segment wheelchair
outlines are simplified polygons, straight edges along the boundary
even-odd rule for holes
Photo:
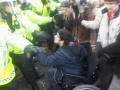
[[[100,71],[99,64],[97,63],[92,72],[93,73],[89,73],[91,72],[89,68],[91,67],[91,63],[89,63],[86,61],[84,61],[84,76],[78,76],[67,74],[65,74],[63,75],[61,83],[59,83],[59,84],[61,88],[61,90],[101,90],[94,85],[97,85],[98,81],[97,83],[98,79],[98,75]],[[66,77],[75,78],[81,81],[79,82],[81,83],[75,84],[77,85],[69,84],[65,84],[64,81]],[[95,61],[92,61],[92,65],[94,62]],[[89,74],[91,75],[88,75]]]
[[[100,90],[100,89],[93,85],[81,85],[79,86],[78,86],[72,90]]]

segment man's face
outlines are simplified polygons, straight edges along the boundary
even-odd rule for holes
[[[67,7],[61,7],[61,11],[64,15],[67,9]]]
[[[115,13],[118,9],[119,8],[119,4],[117,2],[113,1],[114,2],[105,2],[105,4],[109,12]]]
[[[9,2],[5,1],[7,2],[2,2],[1,5],[2,8],[5,12],[13,14],[11,13],[14,13],[17,9],[16,8],[16,4],[18,4],[14,1],[7,1]]]
[[[13,8],[10,6],[5,6],[6,13],[7,12],[12,14],[13,12]]]
[[[70,14],[71,12],[70,7],[61,7],[61,10],[64,15]]]
[[[59,44],[60,42],[60,37],[58,33],[54,36],[54,42],[55,44]]]

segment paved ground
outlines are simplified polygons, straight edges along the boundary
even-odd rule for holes
[[[21,90],[32,90],[31,86],[29,85],[19,70],[17,70],[17,78],[20,89]],[[49,90],[48,86],[49,87],[47,76],[47,74],[46,74],[45,75],[42,79],[37,80],[37,84],[39,85],[40,90]],[[47,68],[41,66],[37,63],[35,63],[35,65],[37,69],[37,71],[45,72],[46,73],[46,70],[47,72]]]

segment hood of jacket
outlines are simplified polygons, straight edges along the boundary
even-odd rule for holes
[[[87,56],[87,51],[84,46],[83,46],[80,44],[74,44],[71,46],[65,46],[61,47],[60,51],[63,52],[64,56],[70,60],[72,62],[74,62],[80,60],[80,58],[83,59],[83,57]]]

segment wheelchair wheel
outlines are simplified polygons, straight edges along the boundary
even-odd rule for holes
[[[97,86],[90,85],[82,85],[78,86],[72,90],[102,90],[96,87]]]

